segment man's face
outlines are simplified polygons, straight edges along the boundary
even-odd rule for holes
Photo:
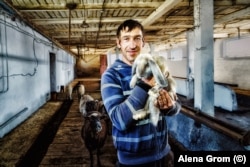
[[[121,31],[121,34],[119,39],[117,39],[117,45],[119,49],[120,47],[123,57],[123,61],[128,64],[132,65],[132,64],[137,56],[139,55],[144,45],[143,35],[142,31],[138,28],[136,28],[128,32],[128,28],[125,28],[127,29]]]

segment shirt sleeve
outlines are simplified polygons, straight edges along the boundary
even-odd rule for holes
[[[113,124],[118,130],[123,131],[129,128],[134,122],[133,118],[132,117],[132,112],[136,111],[143,108],[146,103],[146,101],[148,97],[147,91],[144,90],[144,89],[137,85],[132,89],[131,89],[127,87],[122,84],[123,80],[111,73],[107,72],[102,75],[101,84],[101,91],[102,99],[104,103],[106,109]]]

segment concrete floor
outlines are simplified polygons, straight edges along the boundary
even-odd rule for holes
[[[52,142],[49,146],[45,156],[43,158],[39,166],[43,167],[44,166],[71,166],[78,167],[76,166],[82,167],[89,166],[90,161],[88,152],[81,137],[81,130],[83,123],[83,118],[80,113],[78,109],[78,102],[76,98],[73,102],[68,113],[65,118],[62,122]],[[116,161],[116,153],[112,143],[111,135],[107,137],[106,143],[102,150],[101,160],[102,164],[106,167],[113,167]]]

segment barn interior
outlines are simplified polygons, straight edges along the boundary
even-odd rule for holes
[[[126,19],[135,19],[141,22],[146,31],[146,44],[143,52],[162,55],[168,59],[168,66],[177,83],[177,90],[178,96],[182,103],[182,109],[180,114],[168,120],[170,140],[174,149],[189,151],[250,151],[250,102],[250,52],[249,48],[250,36],[250,0],[216,0],[212,1],[202,0],[139,0],[134,1],[104,0],[64,0],[60,1],[52,0],[2,0],[0,4],[0,106],[0,166],[25,166],[33,164],[37,166],[57,165],[66,166],[83,166],[89,163],[88,154],[80,137],[82,119],[78,109],[78,101],[75,93],[72,101],[68,101],[64,89],[68,84],[75,84],[81,81],[86,87],[87,93],[100,100],[100,79],[103,72],[117,59],[121,56],[115,44],[117,26]],[[113,166],[116,160],[116,156],[110,135],[102,155],[105,166]]]

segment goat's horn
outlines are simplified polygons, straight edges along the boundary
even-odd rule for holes
[[[156,63],[155,61],[151,60],[148,61],[148,62],[154,77],[157,84],[159,84],[160,87],[167,87],[168,85],[168,83],[165,77],[161,71],[159,67]]]

